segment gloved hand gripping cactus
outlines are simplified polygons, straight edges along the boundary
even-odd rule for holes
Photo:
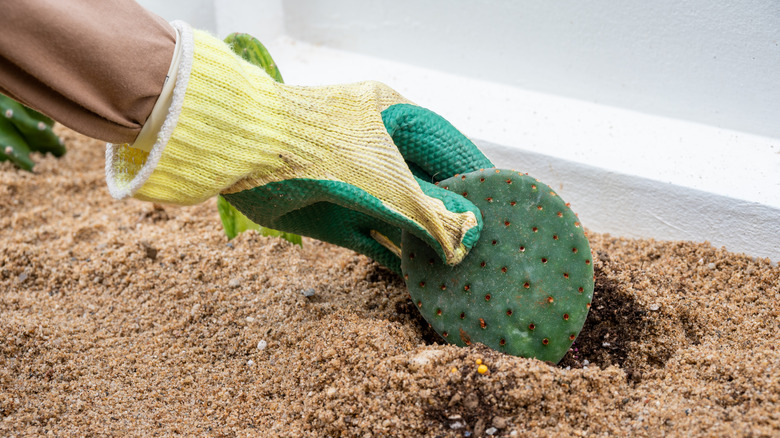
[[[401,230],[407,230],[429,245],[441,259],[452,265],[460,261],[478,238],[481,227],[480,211],[463,197],[435,186],[434,181],[492,165],[469,140],[436,114],[415,106],[383,84],[370,82],[334,87],[295,87],[277,83],[262,70],[240,59],[221,41],[205,33],[190,30],[184,23],[174,23],[180,32],[183,51],[169,114],[150,153],[127,145],[109,145],[107,153],[108,186],[114,196],[181,204],[194,204],[220,193],[252,220],[264,226],[314,237],[356,250],[399,272]]]
[[[408,104],[394,104],[381,111],[381,125],[371,128],[376,139],[380,139],[385,150],[375,154],[370,148],[361,153],[350,153],[351,157],[330,152],[337,157],[329,163],[330,175],[338,175],[335,180],[327,176],[295,176],[285,180],[263,184],[250,189],[224,194],[225,198],[252,219],[269,227],[310,236],[361,252],[400,274],[400,246],[402,230],[410,232],[425,242],[448,264],[458,263],[477,240],[481,226],[481,216],[472,203],[433,184],[442,178],[490,164],[470,142],[440,117],[424,109]],[[350,173],[370,172],[350,182],[346,180]],[[414,168],[413,177],[407,167]],[[370,87],[383,87],[371,83]],[[391,148],[397,146],[397,153]]]
[[[174,23],[180,33],[182,53],[170,110],[157,139],[149,152],[129,145],[109,145],[107,152],[107,180],[113,196],[182,204],[195,204],[219,193],[255,222],[272,228],[307,235],[356,250],[403,274],[412,296],[428,322],[449,341],[463,345],[478,341],[506,353],[558,362],[583,326],[593,292],[593,270],[588,242],[576,217],[552,190],[527,175],[495,169],[476,147],[441,117],[412,104],[382,84],[368,83],[331,87],[294,87],[277,83],[261,69],[239,58],[222,42],[204,33],[193,32],[183,23]]]

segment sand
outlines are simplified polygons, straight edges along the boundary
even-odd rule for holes
[[[460,348],[443,344],[420,318],[400,278],[370,260],[351,251],[306,238],[302,247],[251,232],[228,242],[221,229],[214,201],[186,208],[110,199],[103,180],[104,145],[59,127],[70,152],[62,159],[38,157],[37,175],[15,170],[6,162],[0,170],[0,436],[233,436],[336,437],[407,436],[411,437],[548,436],[780,436],[780,269],[766,260],[735,254],[701,243],[623,239],[590,232],[596,270],[596,293],[586,327],[560,365],[502,355],[480,346]],[[489,368],[486,374],[477,373],[478,358]]]

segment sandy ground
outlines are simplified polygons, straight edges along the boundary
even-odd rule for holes
[[[459,348],[441,344],[418,315],[400,279],[363,256],[320,242],[305,239],[303,248],[248,232],[229,243],[223,235],[214,202],[184,208],[111,200],[104,185],[104,145],[61,129],[70,150],[64,159],[40,158],[36,176],[1,164],[0,170],[0,436],[361,436],[780,436],[780,269],[769,263],[697,243],[630,240],[591,233],[597,279],[592,311],[576,346],[558,366],[503,355],[480,347]],[[485,375],[477,373],[478,358],[490,368]]]

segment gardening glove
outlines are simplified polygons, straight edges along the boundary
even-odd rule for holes
[[[480,211],[464,197],[435,186],[433,182],[461,173],[493,166],[472,143],[439,116],[415,106],[388,87],[372,82],[330,87],[300,87],[278,84],[261,69],[241,60],[226,44],[206,33],[191,30],[185,23],[173,22],[179,34],[182,52],[171,104],[157,140],[149,152],[127,145],[107,145],[107,179],[111,193],[118,198],[130,196],[149,201],[188,204],[198,203],[220,193],[250,219],[264,226],[305,235],[354,249],[399,272],[399,246],[401,230],[407,230],[426,242],[449,264],[459,263],[478,238],[482,224]]]
[[[58,157],[65,153],[65,148],[62,142],[52,130],[53,121],[47,117],[27,107],[4,95],[0,95],[0,161],[10,160],[13,164],[22,169],[31,171],[34,165],[29,155],[32,152],[51,153]]]

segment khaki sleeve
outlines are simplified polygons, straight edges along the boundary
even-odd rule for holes
[[[0,24],[3,36],[0,40],[0,92],[9,96],[88,136],[115,143],[133,143],[160,95],[171,61],[176,41],[175,29],[168,23],[131,0],[25,0],[3,2]]]

